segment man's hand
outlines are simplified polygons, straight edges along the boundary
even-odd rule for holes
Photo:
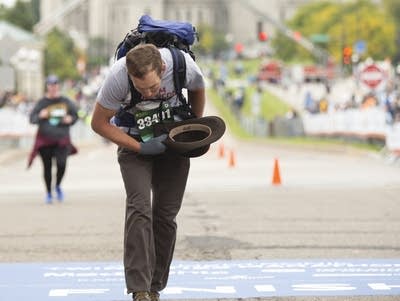
[[[163,143],[163,141],[167,138],[167,134],[163,134],[163,135],[156,137],[153,138],[145,142],[140,142],[140,147],[139,154],[148,155],[156,155],[165,152],[166,148],[166,147]]]

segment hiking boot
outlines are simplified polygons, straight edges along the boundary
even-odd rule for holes
[[[160,294],[157,292],[150,292],[149,297],[150,295],[150,300],[153,301],[160,301]]]
[[[60,186],[56,186],[55,191],[56,189],[57,200],[61,202],[64,200],[64,195],[62,190]]]
[[[136,292],[133,297],[133,301],[151,301],[149,294],[146,292]]]
[[[48,204],[52,204],[52,198],[53,200],[52,195],[51,193],[47,193],[45,199],[45,203]]]

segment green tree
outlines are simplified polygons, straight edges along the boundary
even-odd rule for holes
[[[400,27],[400,2],[397,0],[383,0],[383,3],[386,10],[388,14],[392,17],[394,22],[395,22],[397,27]]]
[[[197,27],[199,35],[199,42],[195,44],[193,48],[195,52],[203,55],[207,55],[211,54],[215,56],[219,55],[222,52],[229,49],[230,45],[226,41],[225,36],[221,33],[216,32],[214,29],[207,25],[204,24]]]
[[[3,4],[0,4],[0,20],[5,20],[5,17],[7,9]]]
[[[33,12],[31,2],[26,2],[21,0],[17,0],[13,7],[9,8],[3,8],[1,14],[3,19],[15,25],[28,31],[32,31],[33,26],[35,23],[34,15]]]
[[[32,16],[34,25],[40,21],[40,5],[41,1],[39,0],[31,0]]]
[[[324,44],[319,46],[325,48],[339,63],[341,60],[343,47],[347,45],[352,47],[356,42],[362,40],[366,42],[367,46],[367,51],[362,55],[365,57],[369,56],[375,59],[382,59],[386,57],[391,57],[396,53],[395,36],[395,25],[392,18],[388,18],[386,11],[382,7],[365,0],[358,0],[339,3],[332,1],[325,1],[313,2],[300,8],[296,14],[288,23],[289,28],[299,31],[305,37],[309,38],[316,34],[323,34],[328,36],[329,40]],[[279,58],[286,60],[293,60],[298,57],[303,60],[313,58],[309,53],[289,39],[281,34],[272,42]]]
[[[393,62],[397,64],[400,62],[400,2],[397,0],[383,0],[383,3],[387,13],[392,19],[395,24],[396,28],[396,34],[395,41],[396,49],[396,53],[393,59]]]
[[[67,35],[58,29],[56,28],[51,31],[46,37],[45,44],[45,74],[55,73],[63,79],[79,79],[79,74],[76,65],[76,63],[80,55],[80,54],[75,47],[72,39]]]
[[[104,38],[100,37],[95,37],[97,38],[91,38],[89,41],[89,45],[87,54],[88,60],[88,66],[89,68],[96,67],[98,66],[107,64],[108,60],[109,60],[108,51],[108,47],[107,42]]]

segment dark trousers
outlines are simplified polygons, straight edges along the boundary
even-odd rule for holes
[[[67,158],[69,150],[68,147],[62,146],[62,147],[55,145],[53,146],[44,146],[39,149],[39,153],[41,157],[43,165],[43,175],[47,191],[49,193],[51,192],[52,176],[52,164],[53,158],[55,158],[57,170],[56,173],[56,186],[60,185],[64,175],[65,174]]]
[[[158,156],[143,156],[123,148],[118,149],[118,159],[126,193],[125,231],[124,236],[124,261],[126,285],[128,293],[140,291],[160,291],[166,287],[175,246],[177,229],[176,218],[181,206],[191,161],[183,157],[166,153]]]

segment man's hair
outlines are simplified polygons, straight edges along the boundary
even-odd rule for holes
[[[142,79],[145,75],[154,70],[160,77],[162,70],[162,61],[160,53],[156,46],[152,44],[139,44],[130,50],[126,55],[126,64],[128,72],[131,76]]]

